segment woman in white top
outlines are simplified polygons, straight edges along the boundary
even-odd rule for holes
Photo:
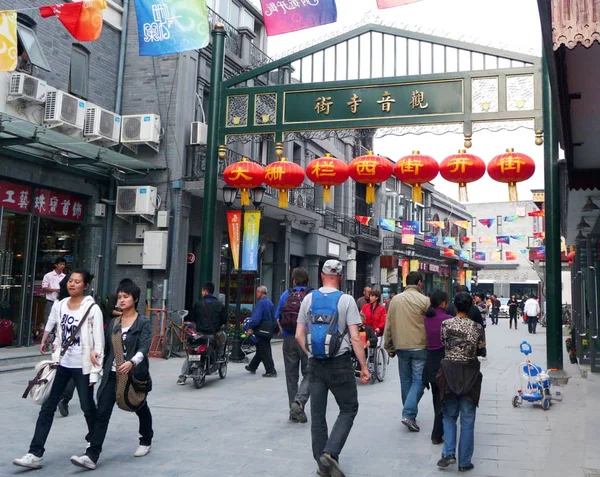
[[[28,452],[24,457],[12,461],[15,465],[38,470],[42,465],[44,446],[53,423],[54,415],[63,392],[71,378],[75,381],[81,407],[88,425],[88,434],[85,439],[90,441],[96,414],[96,409],[93,396],[93,385],[98,382],[102,366],[102,359],[104,348],[103,316],[100,308],[91,297],[84,294],[94,276],[85,270],[75,270],[70,276],[67,286],[70,297],[54,304],[51,313],[51,319],[58,323],[56,336],[53,346],[52,360],[58,364],[50,395],[41,408],[37,421],[34,435]],[[89,308],[89,312],[74,340],[63,355],[61,351],[85,315]],[[90,355],[91,351],[96,351],[98,358],[97,364],[93,364]]]

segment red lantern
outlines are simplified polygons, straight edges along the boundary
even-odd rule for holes
[[[362,183],[367,185],[366,202],[370,204],[375,202],[375,189],[373,185],[387,181],[391,176],[393,172],[393,167],[391,163],[387,158],[375,155],[370,151],[365,156],[361,156],[353,160],[348,166],[350,177],[358,183]]]
[[[304,170],[298,165],[293,162],[289,162],[286,158],[282,158],[280,161],[269,164],[265,169],[265,183],[269,186],[279,190],[279,207],[284,208],[288,208],[288,190],[297,188],[304,182],[305,176]]]
[[[535,163],[531,157],[521,153],[515,153],[513,149],[507,149],[506,153],[498,155],[491,160],[487,168],[489,176],[494,180],[498,182],[508,183],[509,187],[509,201],[518,201],[518,195],[516,187],[516,183],[527,180],[532,177],[535,171]]]
[[[407,184],[413,185],[413,202],[422,203],[422,184],[432,181],[439,174],[439,165],[432,157],[425,155],[421,155],[419,151],[413,151],[412,155],[406,156],[398,160],[394,168],[394,173],[397,179]]]
[[[324,203],[331,203],[331,187],[343,184],[349,177],[348,167],[346,163],[339,159],[333,158],[331,154],[327,153],[324,158],[319,158],[312,161],[307,165],[306,174],[309,180],[318,185],[324,186]]]
[[[249,189],[252,189],[261,186],[265,178],[265,169],[260,165],[254,162],[250,162],[245,156],[241,161],[230,165],[223,171],[223,180],[230,186],[236,188],[241,189],[241,205],[246,206],[250,205]]]
[[[477,181],[485,175],[486,168],[485,164],[481,158],[472,154],[467,154],[465,150],[459,150],[458,154],[452,155],[443,160],[440,166],[440,173],[445,180],[459,184],[459,200],[462,202],[468,202],[467,187],[468,183]]]
[[[576,257],[576,252],[574,251],[572,251],[568,253],[566,258],[570,261],[572,262]]]

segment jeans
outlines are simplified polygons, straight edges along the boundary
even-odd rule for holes
[[[321,455],[325,452],[330,454],[334,459],[338,459],[343,447],[352,428],[355,417],[358,411],[358,395],[355,375],[349,353],[338,357],[324,360],[320,360],[313,358],[309,359],[308,371],[310,388],[311,404],[311,431],[313,455],[318,464]],[[339,407],[338,416],[329,436],[326,418],[326,413],[329,390],[333,395]]]
[[[271,340],[257,339],[256,347],[256,351],[255,355],[249,364],[249,368],[255,372],[261,362],[263,363],[267,374],[276,373],[276,372],[272,356]]]
[[[96,416],[96,408],[93,397],[93,387],[89,385],[89,375],[84,375],[81,368],[67,368],[60,366],[56,369],[56,373],[50,394],[42,406],[37,420],[34,435],[28,452],[38,457],[42,457],[45,450],[44,446],[52,426],[55,412],[62,395],[70,380],[73,379],[79,395],[80,405],[86,419],[88,430],[86,441],[90,440],[94,425]]]
[[[442,457],[456,455],[457,437],[457,420],[460,413],[460,440],[458,452],[458,467],[466,467],[470,465],[474,449],[474,433],[476,413],[476,405],[469,399],[452,394],[450,398],[443,403],[443,413],[444,443]]]
[[[100,454],[102,450],[102,446],[106,436],[110,419],[116,400],[116,372],[110,372],[106,385],[98,397],[98,404],[97,419],[91,436],[90,447],[86,450],[86,454],[92,461],[97,462]],[[139,445],[150,446],[154,435],[152,425],[152,415],[146,401],[142,407],[136,411],[139,421],[139,435],[140,433]]]
[[[418,412],[418,404],[424,393],[423,376],[423,370],[426,362],[427,354],[427,349],[420,350],[397,350],[396,354],[398,358],[399,373],[400,377],[403,408],[402,416],[406,419],[416,419]]]
[[[535,333],[536,331],[538,319],[537,316],[528,316],[527,319],[528,329],[529,333]]]
[[[310,389],[308,377],[308,357],[297,342],[294,336],[283,336],[283,356],[284,360],[286,381],[289,402],[290,408],[294,400],[304,406],[308,400],[310,395]],[[302,380],[298,386],[300,371],[302,374]]]
[[[517,330],[517,320],[518,320],[517,316],[517,312],[516,309],[513,313],[513,311],[510,311],[509,320],[509,327],[512,328],[512,325],[514,319],[515,330],[516,328]]]
[[[62,399],[65,404],[68,404],[73,397],[75,388],[75,381],[72,379],[70,379],[63,393],[62,394]]]
[[[492,309],[491,316],[492,325],[496,325],[498,324],[499,310],[500,309]]]

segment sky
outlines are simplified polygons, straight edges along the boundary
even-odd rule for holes
[[[404,6],[381,10],[376,9],[376,0],[337,0],[338,18],[337,23],[291,33],[270,37],[267,51],[270,56],[279,57],[300,44],[315,43],[324,36],[361,22],[366,16],[379,17],[388,24],[392,22],[399,26],[407,25],[412,29],[421,29],[425,32],[457,39],[488,46],[539,55],[541,51],[541,33],[536,0],[424,0]],[[529,180],[518,185],[519,200],[531,199],[531,189],[543,189],[543,147],[535,145],[534,130],[520,129],[516,131],[486,132],[474,133],[473,145],[469,152],[478,155],[487,163],[495,156],[504,152],[509,147],[532,157],[536,163],[536,174]],[[375,152],[396,160],[416,150],[433,157],[439,162],[449,155],[457,153],[463,146],[463,136],[458,134],[448,134],[441,136],[423,134],[398,137],[392,135],[375,140]],[[493,181],[487,174],[481,180],[468,186],[470,202],[495,202],[508,199],[508,185]],[[439,176],[433,182],[438,190],[454,198],[458,198],[458,185],[446,182]],[[259,4],[258,0],[252,0],[252,3]]]

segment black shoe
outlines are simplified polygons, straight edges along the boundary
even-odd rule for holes
[[[415,419],[409,419],[403,418],[402,420],[402,424],[403,424],[412,432],[419,432],[420,430],[419,426],[417,424]]]
[[[442,439],[438,439],[432,438],[432,444],[435,445],[440,445],[444,443],[444,440]]]
[[[245,369],[252,374],[256,374],[256,370],[253,370],[248,364],[247,366],[246,364]]]
[[[303,407],[300,403],[294,402],[291,407],[290,412],[290,419],[294,422],[303,423],[307,423],[307,417]]]
[[[273,378],[277,377],[277,373],[275,372],[271,373],[266,373],[262,375],[262,377],[267,378]],[[252,373],[255,374],[255,373],[256,372]]]
[[[345,477],[345,475],[339,466],[339,462],[335,459],[329,454],[323,453],[319,459],[321,471],[327,471],[333,477]]]
[[[451,456],[446,456],[441,458],[437,463],[437,466],[441,468],[445,468],[457,462],[455,456],[453,455],[449,455]]]
[[[467,466],[462,467],[458,467],[458,471],[461,472],[466,472],[474,469],[474,465],[472,463]]]
[[[58,409],[62,417],[67,417],[69,414],[68,402],[67,402],[63,399],[62,398],[58,405]]]

